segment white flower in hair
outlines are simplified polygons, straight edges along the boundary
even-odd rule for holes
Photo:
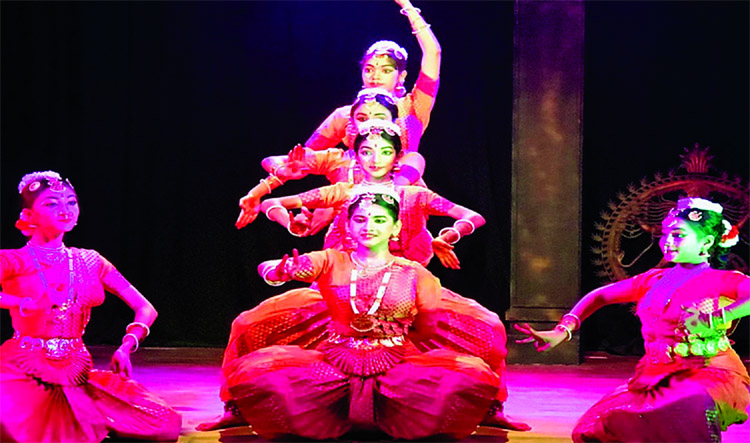
[[[721,205],[702,198],[692,197],[684,198],[678,200],[676,209],[680,211],[687,209],[696,209],[715,212],[722,215],[723,209]]]
[[[395,104],[397,99],[392,93],[383,88],[376,87],[374,88],[364,88],[359,91],[357,95],[356,102],[362,98],[374,100],[377,95],[383,96],[389,101],[393,104]]]
[[[379,119],[371,119],[359,124],[359,134],[361,135],[370,137],[375,136],[380,136],[381,132],[385,132],[392,136],[396,135],[400,137],[401,135],[401,128],[396,124],[390,121]]]
[[[366,55],[385,55],[392,56],[399,60],[408,60],[408,54],[406,50],[395,42],[387,40],[382,40],[374,43],[370,46],[366,52]]]
[[[376,184],[358,184],[353,188],[351,201],[353,201],[364,195],[373,195],[379,194],[383,196],[385,200],[391,199],[397,203],[400,203],[400,197],[398,193],[392,185]],[[388,202],[392,204],[394,202]]]
[[[49,181],[62,182],[62,178],[60,174],[54,171],[49,170],[47,171],[40,171],[29,173],[23,176],[21,180],[18,185],[18,191],[20,195],[26,187],[35,183],[39,183],[41,180]],[[36,189],[31,189],[32,192],[39,188],[39,185],[37,184]]]

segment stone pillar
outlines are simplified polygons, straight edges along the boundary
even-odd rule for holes
[[[553,327],[557,321],[580,297],[581,201],[581,161],[582,137],[584,6],[581,0],[567,1],[516,0],[514,43],[513,159],[512,172],[511,301],[506,316],[508,328],[509,363],[555,363],[576,364],[580,362],[578,337],[548,353],[538,354],[531,345],[517,345],[514,341],[518,336],[512,327],[513,323],[528,323],[535,327],[545,329]]]

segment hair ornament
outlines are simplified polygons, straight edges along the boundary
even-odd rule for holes
[[[385,132],[391,136],[401,136],[401,128],[396,124],[390,121],[378,119],[371,119],[363,122],[359,125],[359,135],[365,136],[369,139],[380,137],[382,137],[382,132]]]
[[[689,220],[696,222],[701,220],[703,217],[702,211],[698,210],[693,210],[689,212],[687,216]]]
[[[730,222],[725,219],[721,221],[722,223],[724,231],[718,245],[723,248],[727,248],[731,247],[735,245],[739,242],[739,230],[737,226],[733,226]]]
[[[30,192],[34,192],[40,188],[42,180],[46,181],[53,190],[59,192],[64,188],[63,179],[60,174],[54,171],[49,170],[47,171],[40,171],[34,172],[24,175],[18,185],[18,191],[20,195],[28,185]]]
[[[369,47],[365,54],[368,57],[378,55],[386,55],[391,57],[400,61],[406,61],[408,58],[408,54],[406,50],[395,42],[387,40],[382,40],[374,43]]]
[[[375,201],[378,196],[389,205],[396,205],[400,203],[400,197],[393,187],[380,184],[361,184],[354,187],[351,202],[360,201],[359,206],[362,206],[362,203],[365,199],[370,201],[368,207]]]
[[[358,93],[355,102],[360,100],[364,100],[364,103],[372,103],[376,101],[377,96],[381,96],[388,102],[393,105],[397,104],[396,103],[396,98],[390,92],[383,88],[362,88]]]
[[[712,202],[706,199],[694,197],[689,197],[685,198],[682,198],[678,200],[676,208],[678,211],[682,211],[686,209],[696,209],[706,211],[711,211],[722,215],[723,208],[720,204]]]

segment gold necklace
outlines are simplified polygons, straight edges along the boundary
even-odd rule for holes
[[[62,312],[66,311],[75,304],[74,295],[74,287],[73,258],[71,250],[62,246],[61,249],[68,258],[68,274],[69,278],[68,293],[66,298],[61,305],[53,304],[52,308]],[[29,252],[39,276],[43,284],[46,293],[49,298],[49,286],[48,281],[41,267],[36,255],[35,248],[43,248],[39,246],[30,244],[30,242],[26,244],[29,246]],[[53,248],[45,248],[49,250]]]
[[[371,331],[375,326],[374,314],[379,308],[382,302],[386,288],[391,276],[391,272],[390,268],[394,261],[392,260],[384,266],[380,267],[379,270],[389,268],[382,278],[380,285],[377,291],[375,299],[366,313],[360,313],[356,305],[356,300],[357,292],[356,285],[358,277],[358,269],[352,269],[350,276],[350,304],[354,315],[350,323],[350,327],[356,331],[362,333]],[[354,261],[354,256],[352,252],[352,258]]]

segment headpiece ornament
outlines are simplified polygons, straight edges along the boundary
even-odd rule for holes
[[[679,199],[677,203],[676,210],[681,211],[688,209],[696,209],[715,212],[722,215],[723,209],[721,205],[702,198],[692,197],[688,197]]]
[[[370,103],[376,100],[376,96],[383,96],[384,99],[391,104],[396,104],[396,97],[384,88],[362,88],[358,93],[355,102],[359,101],[360,99],[364,99],[364,103]]]
[[[64,185],[67,184],[72,188],[72,183],[71,185],[68,179],[64,180],[59,173],[49,170],[47,171],[40,171],[34,172],[24,175],[18,185],[18,191],[20,195],[27,186],[29,192],[35,192],[41,187],[42,181],[46,181],[50,189],[56,192],[60,192],[64,190]]]
[[[374,204],[378,197],[388,204],[391,205],[400,205],[400,198],[393,186],[378,184],[368,184],[366,185],[358,185],[354,187],[352,196],[350,203],[358,202],[358,207],[366,208]]]
[[[401,128],[396,124],[390,121],[378,119],[371,119],[364,122],[359,125],[359,135],[365,136],[369,139],[380,137],[382,132],[385,132],[392,136],[396,135],[400,137],[401,135]]]
[[[382,40],[374,43],[369,47],[365,54],[367,57],[377,55],[386,55],[401,61],[406,61],[408,58],[408,54],[406,50],[395,42],[387,40]]]

